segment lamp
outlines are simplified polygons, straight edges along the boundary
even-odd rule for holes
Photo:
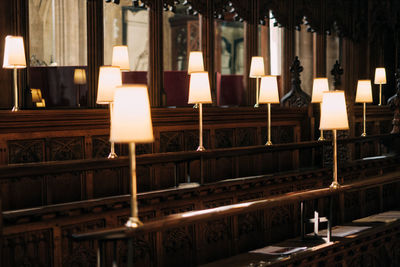
[[[26,63],[24,47],[23,37],[19,36],[14,36],[8,35],[5,39],[5,44],[3,64],[3,68],[14,69],[14,74],[13,72],[14,80],[14,106],[12,111],[19,111],[18,100],[18,92],[17,73],[17,69],[26,68]]]
[[[320,112],[322,108],[322,98],[323,92],[329,91],[328,79],[326,78],[315,78],[313,82],[312,98],[311,102],[314,103],[320,103]],[[325,139],[323,135],[323,130],[320,130],[320,136],[318,140],[318,141],[322,141],[325,140]]]
[[[276,76],[263,76],[261,79],[260,90],[259,103],[267,103],[268,107],[268,140],[265,145],[269,146],[272,145],[271,138],[271,104],[275,103],[279,103],[279,97],[277,80]]]
[[[204,70],[203,56],[201,51],[191,51],[189,55],[188,68],[188,74],[192,74],[194,72],[203,72]]]
[[[122,86],[122,81],[121,72],[119,67],[109,66],[101,66],[99,72],[98,88],[97,95],[97,104],[109,104],[110,116],[110,121],[113,114],[113,104],[114,94],[117,86]],[[118,157],[115,151],[115,146],[113,141],[111,141],[111,151],[107,158],[112,159]]]
[[[74,84],[76,84],[78,85],[77,96],[77,106],[80,107],[80,85],[82,84],[86,84],[86,73],[85,69],[75,69],[74,72]]]
[[[259,79],[263,76],[265,75],[264,62],[264,61],[263,57],[257,56],[253,56],[252,58],[249,75],[250,78],[256,78],[256,103],[254,106],[254,107],[258,107],[259,105]]]
[[[355,102],[358,103],[363,103],[363,132],[361,136],[364,137],[366,136],[366,103],[370,103],[373,101],[372,94],[372,90],[371,81],[369,80],[359,80],[357,86],[356,97]]]
[[[112,142],[129,143],[130,168],[131,180],[131,213],[130,217],[125,225],[132,228],[136,227],[142,224],[139,219],[138,214],[136,173],[135,143],[149,143],[154,141],[150,107],[147,87],[144,85],[133,85],[125,85],[117,87],[114,99],[115,106],[111,119],[111,126],[110,141]]]
[[[45,107],[45,101],[42,97],[41,89],[37,89],[31,88],[32,103],[35,103],[36,107]]]
[[[212,103],[208,73],[209,72],[195,72],[191,74],[189,88],[189,95],[188,104],[199,104],[199,145],[196,151],[204,151],[205,149],[203,145],[203,135],[202,112],[202,103]]]
[[[386,84],[386,73],[385,68],[376,68],[375,73],[374,85],[375,84],[379,84],[379,106],[383,105],[382,104],[382,84]]]
[[[128,47],[126,46],[114,46],[113,49],[112,62],[112,66],[116,66],[120,68],[122,72],[123,71],[129,71],[130,69],[129,58],[128,51]]]
[[[328,92],[323,92],[321,113],[320,130],[332,130],[333,132],[333,181],[329,188],[336,189],[340,187],[337,176],[337,130],[345,130],[349,129],[345,98],[344,91],[330,91]]]

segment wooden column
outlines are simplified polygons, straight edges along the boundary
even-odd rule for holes
[[[158,107],[162,106],[166,104],[166,97],[163,87],[164,83],[163,76],[164,67],[163,66],[163,0],[153,0],[152,1],[148,1],[149,5],[149,22],[150,26],[149,37],[149,68],[148,72],[149,86],[149,91],[150,103],[152,107]]]
[[[259,0],[249,0],[248,3],[249,7],[248,8],[251,14],[249,20],[245,24],[245,48],[246,53],[245,57],[244,66],[245,71],[244,74],[245,96],[245,104],[253,107],[256,102],[256,78],[250,78],[249,74],[252,56],[258,56],[258,32],[259,10]]]
[[[88,76],[87,80],[88,90],[88,102],[87,104],[90,109],[96,106],[97,91],[98,77],[99,67],[103,64],[104,58],[104,48],[103,41],[104,43],[103,9],[103,1],[93,0],[87,0],[87,58],[87,62]]]
[[[205,3],[206,6],[203,13],[205,13],[201,17],[200,31],[201,35],[201,42],[200,46],[202,51],[203,51],[203,55],[205,63],[205,70],[208,71],[209,75],[212,97],[213,106],[217,104],[216,91],[216,78],[215,71],[216,71],[214,62],[215,60],[215,22],[213,14],[214,8],[212,0],[206,0]]]
[[[326,67],[326,36],[322,34],[317,33],[313,33],[313,77],[325,77],[327,76]]]

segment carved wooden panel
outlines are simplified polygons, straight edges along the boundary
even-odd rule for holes
[[[199,145],[199,131],[193,130],[195,131],[184,131],[184,150],[187,151],[191,151],[196,150]],[[205,148],[211,148],[210,143],[210,130],[203,130],[203,143]]]
[[[253,156],[248,156],[240,157],[240,159],[236,159],[236,164],[233,165],[236,165],[238,169],[238,173],[237,177],[244,177],[253,176],[261,173],[257,170],[257,166],[259,165],[258,159],[259,157],[260,156],[257,155]]]
[[[45,229],[36,231],[26,232],[10,235],[5,235],[3,238],[3,256],[1,266],[36,266],[38,267],[53,266],[53,234],[51,229]]]
[[[49,147],[49,160],[54,161],[61,160],[65,160],[84,159],[84,144],[83,137],[65,137],[63,138],[53,138],[48,141]]]
[[[183,227],[171,229],[162,233],[162,247],[164,266],[190,266],[193,261],[195,256],[194,245],[194,230],[192,225],[188,227]]]
[[[138,192],[145,192],[150,191],[154,189],[154,181],[151,175],[151,169],[153,169],[149,166],[137,166],[137,184]],[[129,193],[130,174],[130,170],[126,167],[122,176],[123,186],[122,191]]]
[[[96,251],[97,247],[94,241],[74,242],[72,238],[72,234],[85,232],[98,230],[106,227],[106,223],[104,219],[98,219],[81,223],[77,223],[72,225],[65,225],[61,227],[61,248],[63,252],[63,258],[62,262],[64,267],[75,266],[81,266],[81,264],[86,264],[82,266],[95,266],[96,262]]]
[[[34,139],[30,140],[18,140],[8,141],[8,148],[9,156],[9,164],[18,163],[40,162],[45,160],[45,145],[43,139]]]
[[[185,212],[194,210],[194,204],[188,204],[186,205],[185,205],[173,207],[162,208],[161,211],[161,216],[167,216],[173,214]]]
[[[253,212],[238,216],[238,224],[239,252],[243,252],[261,247],[262,247],[264,240],[264,234],[263,234],[265,222],[264,219],[264,211],[259,211],[257,212]]]
[[[123,174],[122,169],[100,169],[93,172],[93,197],[96,198],[107,197],[105,196],[121,195],[128,192],[126,190],[122,190],[124,184],[122,180],[123,179],[122,174]]]
[[[223,198],[221,199],[216,199],[209,201],[205,201],[203,204],[204,208],[206,208],[206,209],[218,207],[232,204],[233,202],[234,201],[230,198]]]
[[[360,217],[361,213],[360,206],[360,193],[356,191],[352,192],[349,192],[344,194],[344,214],[346,221],[351,221],[355,219]]]
[[[49,204],[66,203],[64,202],[78,201],[82,199],[83,191],[81,177],[81,173],[63,173],[65,174],[53,175],[49,175],[47,178],[47,186],[46,190],[47,194],[47,203]]]
[[[234,129],[216,129],[215,132],[215,148],[222,148],[233,147],[234,143]]]
[[[396,207],[398,199],[398,195],[397,192],[399,184],[397,183],[394,183],[392,184],[383,185],[382,188],[382,194],[383,208],[389,210],[393,209]]]
[[[236,131],[236,146],[240,147],[243,146],[252,146],[257,145],[257,128],[237,128]]]
[[[183,151],[184,149],[184,143],[183,132],[179,131],[175,131],[177,132],[160,132],[160,152],[164,152]]]
[[[133,249],[132,248],[133,254],[133,262],[134,266],[156,266],[156,261],[155,252],[156,254],[155,245],[155,239],[154,234],[146,234],[148,235],[139,236],[134,238],[130,241],[126,242],[122,241],[116,241],[116,257],[118,266],[127,266],[128,260],[128,252],[129,242],[131,242]],[[112,266],[112,256],[107,261],[107,266]]]
[[[273,208],[266,210],[265,213],[268,219],[271,239],[270,239],[272,243],[278,240],[283,240],[289,238],[293,236],[293,229],[292,225],[294,225],[294,221],[293,212],[294,207],[295,206],[291,205],[284,206]]]
[[[365,192],[365,199],[367,214],[365,215],[369,215],[374,214],[379,212],[380,208],[380,194],[379,187],[376,187],[368,189]]]
[[[92,157],[95,158],[104,158],[108,156],[110,152],[110,147],[109,136],[92,136]],[[118,147],[117,145],[116,150],[117,155],[119,155]]]

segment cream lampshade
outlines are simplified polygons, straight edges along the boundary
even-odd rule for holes
[[[12,111],[19,111],[18,91],[17,69],[24,68],[26,67],[26,63],[24,47],[23,37],[19,36],[14,36],[8,35],[5,39],[5,45],[3,63],[3,68],[14,69],[13,75],[14,81],[14,106]]]
[[[263,57],[259,56],[253,56],[251,62],[249,77],[254,78],[260,77],[265,75],[264,61]]]
[[[322,98],[323,92],[329,91],[328,79],[326,78],[315,78],[313,82],[312,97],[311,103],[320,103],[322,102]]]
[[[370,103],[373,101],[372,94],[372,90],[371,81],[369,80],[359,80],[357,86],[356,96],[355,101],[357,103]]]
[[[118,86],[114,98],[114,111],[112,117],[110,140],[115,142],[124,143],[149,143],[154,141],[151,117],[149,100],[148,96],[147,87],[143,85],[127,84],[129,85]]]
[[[36,89],[32,88],[30,89],[31,91],[32,101],[33,103],[37,103],[42,102],[42,96],[41,91],[40,89]]]
[[[208,76],[208,72],[196,72],[191,74],[190,78],[188,103],[190,104],[201,103],[212,103],[211,95],[209,78]]]
[[[323,95],[321,115],[320,130],[345,130],[349,129],[346,105],[345,100],[344,91],[330,91],[328,92],[324,92]]]
[[[266,143],[267,147],[268,146],[272,145],[271,138],[271,104],[275,103],[279,103],[279,96],[278,89],[277,80],[276,76],[263,76],[261,79],[259,103],[267,103],[268,117],[268,139]]]
[[[344,91],[332,91],[328,92],[324,92],[322,99],[320,130],[333,130],[333,181],[331,185],[330,184],[330,189],[334,190],[339,188],[340,184],[338,183],[337,160],[337,130],[345,130],[349,129],[346,105]]]
[[[385,68],[376,68],[375,73],[374,85],[375,84],[386,84],[387,80],[386,82],[386,75]]]
[[[260,90],[259,103],[279,103],[279,97],[277,80],[276,76],[263,76],[261,79]]]
[[[203,56],[201,51],[192,51],[191,53],[190,51],[188,66],[188,74],[192,74],[194,72],[204,72],[204,67]]]
[[[112,142],[129,143],[130,172],[131,176],[131,215],[125,225],[130,228],[134,228],[142,225],[139,219],[138,212],[137,193],[136,170],[135,143],[149,143],[154,141],[151,113],[147,87],[144,85],[129,84],[118,87],[115,93],[114,100],[115,107],[111,119],[111,126],[110,141]]]
[[[121,86],[122,85],[122,81],[121,72],[119,68],[120,67],[110,66],[101,66],[99,72],[98,88],[97,97],[97,104],[107,104],[113,102],[114,94],[115,91],[117,86]]]
[[[24,47],[23,37],[19,36],[14,36],[8,35],[5,39],[5,46],[3,64],[3,68],[9,68],[13,69],[18,68],[26,68],[26,63]]]
[[[77,84],[86,84],[86,73],[85,69],[75,69],[74,72],[74,83]]]
[[[112,62],[112,66],[116,66],[120,68],[122,72],[123,71],[126,71],[130,70],[129,58],[128,51],[128,47],[126,46],[114,46],[113,49]]]

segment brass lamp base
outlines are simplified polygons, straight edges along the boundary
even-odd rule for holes
[[[108,154],[108,159],[113,159],[118,158],[118,155],[114,152],[110,152],[109,156]]]
[[[131,217],[130,217],[126,223],[125,226],[129,228],[136,228],[144,224],[137,218]]]
[[[13,112],[19,111],[19,107],[18,106],[14,106],[12,109],[12,113]]]
[[[318,141],[325,141],[326,139],[322,136],[321,135],[318,139]]]
[[[204,151],[207,149],[203,148],[205,147],[201,145],[200,144],[196,150],[197,151]]]
[[[366,133],[362,133],[361,136],[362,137],[366,137],[368,135]]]
[[[271,141],[267,141],[265,145],[268,146],[272,146],[272,142]]]
[[[334,183],[333,181],[329,188],[332,190],[336,190],[340,188],[340,184],[338,182],[334,181]]]
[[[257,104],[254,105],[255,108],[258,108],[259,106],[258,102]]]

